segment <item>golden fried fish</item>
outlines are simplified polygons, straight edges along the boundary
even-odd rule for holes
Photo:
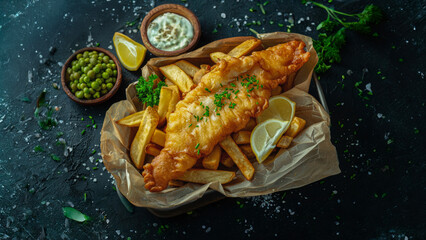
[[[293,41],[277,45],[262,51],[255,52],[250,56],[222,60],[201,78],[201,82],[193,89],[176,105],[176,109],[169,117],[166,132],[166,140],[165,145],[160,154],[152,162],[145,165],[143,174],[145,183],[145,188],[153,192],[161,191],[167,187],[170,180],[175,179],[193,166],[199,158],[208,155],[219,142],[232,133],[244,128],[251,117],[255,117],[268,107],[268,100],[271,95],[271,90],[281,84],[285,83],[289,75],[298,71],[309,58],[310,54],[304,50],[305,44],[301,41]]]

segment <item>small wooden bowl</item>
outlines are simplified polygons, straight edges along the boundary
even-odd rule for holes
[[[176,4],[165,4],[156,7],[149,12],[144,18],[140,29],[142,40],[146,48],[153,54],[157,56],[175,56],[183,53],[188,51],[194,47],[200,39],[201,33],[201,27],[198,19],[194,13],[188,9],[180,5]],[[165,51],[154,47],[149,41],[147,34],[147,30],[150,23],[157,17],[162,14],[167,13],[167,12],[174,13],[182,16],[189,20],[193,27],[194,32],[194,36],[191,42],[185,47],[181,49],[173,51]]]
[[[73,101],[83,105],[94,105],[99,104],[106,101],[112,97],[118,90],[121,84],[122,80],[122,70],[120,64],[118,60],[112,53],[105,49],[97,47],[88,47],[79,50],[72,54],[67,60],[63,66],[61,73],[61,79],[62,87],[65,92]],[[105,54],[111,58],[114,62],[116,66],[117,70],[117,76],[116,81],[112,89],[107,93],[99,98],[93,99],[80,99],[75,96],[71,91],[68,86],[69,81],[69,76],[66,69],[70,66],[72,61],[76,59],[77,54],[85,52],[86,51],[94,51],[101,52]]]

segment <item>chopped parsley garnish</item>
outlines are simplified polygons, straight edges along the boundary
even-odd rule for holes
[[[197,150],[200,145],[200,143],[196,143],[198,144],[195,146],[195,150],[196,148]]]
[[[192,123],[187,127],[191,127],[193,124]]]
[[[34,147],[34,151],[37,152],[44,152],[44,149],[39,145],[38,145]]]
[[[197,150],[197,155],[201,154],[200,153],[200,149]]]
[[[234,109],[234,108],[236,104],[237,103],[233,103],[231,102],[229,106],[229,108]]]
[[[52,160],[56,161],[60,161],[60,159],[57,155],[53,154],[49,155],[51,156]]]
[[[210,93],[212,92],[207,88],[205,88],[206,91]]]
[[[205,110],[207,111],[203,114],[203,116],[207,116],[208,118],[209,114],[209,106],[205,106]]]
[[[152,107],[159,104],[159,99],[160,95],[161,87],[166,86],[167,86],[164,81],[159,80],[157,83],[155,89],[154,86],[154,82],[158,77],[157,75],[153,74],[148,77],[148,80],[146,80],[141,76],[138,81],[139,82],[135,85],[139,100],[147,105]]]

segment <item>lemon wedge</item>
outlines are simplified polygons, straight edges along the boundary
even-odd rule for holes
[[[283,121],[287,121],[291,122],[294,117],[295,113],[296,103],[285,97],[281,96],[275,96],[269,99],[269,107],[262,112],[257,118],[257,123],[259,124],[269,119],[275,119]]]
[[[257,125],[252,132],[250,139],[250,144],[258,162],[261,163],[269,156],[274,148],[281,137],[283,135],[290,125],[290,121],[283,121],[275,119],[269,119]]]
[[[142,63],[145,57],[146,53],[146,48],[141,44],[136,42],[127,36],[123,34],[116,32],[113,37],[113,42],[119,59],[123,66],[127,69],[131,71],[138,70]]]

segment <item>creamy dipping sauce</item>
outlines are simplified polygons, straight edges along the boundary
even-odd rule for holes
[[[184,17],[174,13],[164,13],[156,18],[149,24],[147,32],[148,38],[150,43],[155,47],[161,50],[168,51],[172,51],[181,49],[185,47],[190,43],[194,36],[194,32],[193,27],[189,20]]]

